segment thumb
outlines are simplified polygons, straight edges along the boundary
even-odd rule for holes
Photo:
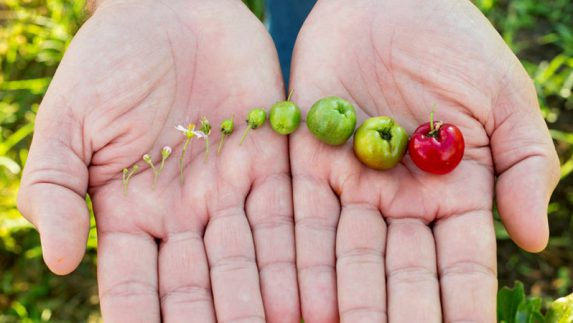
[[[84,200],[88,183],[87,157],[84,147],[81,123],[62,97],[53,96],[49,90],[39,110],[36,120],[35,131],[27,162],[24,170],[18,198],[18,207],[23,215],[36,226],[40,234],[44,260],[52,272],[62,275],[68,274],[77,267],[83,256],[89,229],[89,214]]]
[[[550,197],[559,180],[560,174],[559,161],[547,127],[540,113],[534,86],[524,69],[514,56],[515,68],[509,75],[508,82],[500,92],[494,105],[494,129],[490,136],[493,157],[497,175],[496,194],[498,209],[508,232],[516,244],[529,252],[538,252],[544,249],[547,244],[549,235],[547,216],[547,208]]]

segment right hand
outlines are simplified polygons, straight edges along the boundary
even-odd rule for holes
[[[494,188],[500,214],[513,240],[527,251],[538,251],[544,248],[548,240],[547,202],[559,178],[559,162],[546,126],[540,115],[534,88],[523,67],[482,14],[467,0],[439,0],[363,1],[319,0],[304,24],[297,41],[292,63],[291,86],[295,90],[294,100],[307,108],[323,96],[338,95],[355,103],[360,123],[370,116],[392,116],[411,134],[419,125],[428,121],[432,104],[437,104],[437,118],[461,127],[466,143],[465,156],[456,170],[446,175],[438,176],[422,172],[406,154],[401,163],[391,170],[375,171],[361,164],[354,155],[351,142],[339,147],[332,147],[319,142],[304,128],[289,139],[293,178],[297,255],[302,309],[306,322],[354,322],[362,320],[401,322],[495,322],[496,272],[496,243],[492,220]]]
[[[34,138],[22,181],[19,202],[20,211],[39,229],[45,262],[56,274],[68,274],[81,262],[89,228],[89,217],[84,198],[87,191],[91,195],[98,228],[98,281],[102,315],[106,322],[129,322],[190,321],[207,322],[239,320],[297,322],[299,315],[294,253],[291,189],[286,138],[273,134],[269,126],[253,131],[242,146],[238,144],[248,110],[257,106],[267,106],[284,98],[283,85],[275,48],[262,25],[239,0],[201,1],[110,1],[103,1],[75,37],[58,69],[38,113]],[[184,137],[174,126],[198,121],[204,114],[213,126],[211,155],[207,163],[203,162],[204,142],[193,138],[185,160],[185,183],[180,185],[178,161]],[[149,153],[157,165],[162,147],[167,145],[174,147],[155,189],[151,190],[152,172],[141,160],[143,154]],[[235,133],[228,138],[220,156],[215,156],[220,121],[235,116]],[[129,183],[127,197],[122,193],[121,170],[137,163],[142,167]]]

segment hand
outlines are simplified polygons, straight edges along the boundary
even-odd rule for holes
[[[385,115],[393,117],[411,134],[419,124],[428,122],[433,103],[437,119],[457,125],[465,135],[466,149],[463,161],[452,173],[442,176],[431,175],[418,169],[407,154],[397,167],[388,171],[377,171],[364,167],[353,154],[351,141],[341,147],[326,146],[313,138],[307,130],[297,132],[290,141],[296,227],[297,261],[302,312],[306,322],[346,321],[437,322],[471,321],[495,322],[496,276],[496,243],[492,222],[492,202],[495,190],[498,208],[507,229],[515,242],[528,251],[542,251],[548,240],[547,203],[559,177],[558,160],[546,126],[539,112],[534,88],[524,69],[489,23],[469,1],[354,1],[331,0],[318,2],[305,23],[296,43],[290,85],[295,92],[294,101],[307,108],[324,95],[338,95],[355,103],[360,121],[370,116]]]
[[[102,313],[105,322],[207,322],[239,320],[296,322],[299,318],[294,251],[290,179],[286,138],[277,135],[267,126],[252,132],[242,146],[238,145],[248,110],[257,106],[267,106],[285,97],[276,52],[265,29],[239,0],[215,1],[104,1],[78,33],[60,66],[39,110],[34,138],[23,180],[19,201],[20,208],[39,230],[46,263],[54,273],[67,274],[75,268],[83,256],[90,220],[83,198],[87,191],[92,197],[98,230],[98,282]],[[197,121],[204,115],[212,122],[211,151],[208,161],[204,162],[205,142],[194,138],[184,160],[184,185],[179,182],[179,161],[185,136],[174,127]],[[174,149],[153,191],[152,186],[153,172],[140,158],[147,153],[159,164],[161,148],[167,145]],[[227,138],[220,156],[215,156],[220,121],[235,116],[235,133]],[[127,197],[122,192],[122,169],[137,163],[142,167],[129,182]]]

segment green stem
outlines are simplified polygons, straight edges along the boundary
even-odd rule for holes
[[[124,193],[126,197],[127,195],[127,193],[128,183],[130,179],[139,168],[138,165],[134,165],[131,170],[127,175],[124,180]],[[125,177],[125,174],[124,175]]]
[[[222,134],[218,147],[217,151],[217,155],[219,155],[223,147],[225,136],[225,134]]]
[[[164,157],[162,157],[162,158],[159,169],[157,169],[153,168],[154,176],[154,177],[152,185],[152,190],[154,190],[156,186],[158,179],[158,178],[160,174],[164,168],[166,158]]]
[[[191,139],[191,137],[188,137],[186,140],[184,145],[182,151],[179,162],[180,170],[180,183],[183,184],[184,182],[183,170],[184,164],[183,166],[184,161],[184,157],[186,153],[187,149]]]
[[[166,158],[162,157],[162,159],[159,170],[159,174],[164,168]]]
[[[154,175],[152,183],[152,190],[156,189],[155,188],[156,183],[157,179],[158,173],[152,161],[149,161],[147,164],[149,165],[152,170],[152,171]]]
[[[205,152],[204,163],[206,163],[208,159],[209,153],[209,145],[210,147],[209,141],[209,137],[205,137],[205,142],[206,148]]]
[[[127,181],[131,180],[130,179],[139,168],[136,164],[132,169],[130,173],[129,173],[127,177]]]
[[[122,183],[124,196],[127,196],[127,177],[128,171],[125,167],[122,172]]]
[[[434,121],[434,110],[432,110],[430,114],[430,126],[431,128],[430,133],[434,133],[435,132]]]
[[[247,135],[249,132],[251,128],[252,127],[248,126],[243,134],[243,135],[240,141],[239,145],[242,145],[243,142],[247,136]]]
[[[291,90],[287,98],[287,101],[290,101],[292,95],[294,91],[294,89],[291,89]]]

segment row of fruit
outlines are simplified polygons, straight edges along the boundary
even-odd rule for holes
[[[368,167],[379,170],[386,170],[394,167],[401,161],[407,149],[412,160],[420,169],[435,174],[446,174],[455,169],[463,157],[464,151],[464,138],[459,128],[454,125],[433,120],[433,111],[430,116],[430,122],[420,125],[410,138],[405,130],[392,118],[385,116],[376,116],[368,119],[356,130],[356,111],[351,103],[339,97],[331,96],[320,99],[314,103],[308,112],[306,118],[307,127],[314,137],[325,144],[336,146],[344,144],[354,134],[353,150],[357,158]],[[289,135],[297,130],[301,121],[301,109],[291,100],[289,95],[286,101],[280,101],[271,106],[269,114],[269,121],[273,130],[280,135]],[[185,135],[185,141],[179,161],[181,183],[184,179],[183,172],[185,155],[192,138],[205,139],[205,161],[209,154],[209,137],[211,133],[211,126],[207,118],[201,117],[199,129],[195,130],[195,124],[190,123],[187,127],[179,126],[175,127]],[[241,145],[251,130],[262,127],[267,119],[267,112],[262,108],[255,108],[249,111],[246,120],[247,125],[239,144]],[[160,165],[156,166],[148,153],[143,156],[144,162],[149,165],[154,174],[153,188],[164,166],[166,160],[171,154],[171,148],[167,146],[162,149]],[[223,120],[220,127],[221,137],[217,150],[218,154],[223,147],[225,138],[234,132],[234,118]],[[139,168],[137,164],[130,169],[123,169],[123,187],[126,195],[129,180]]]
[[[311,107],[306,117],[306,123],[309,130],[317,139],[329,145],[343,145],[354,133],[354,141],[353,146],[355,154],[362,163],[371,168],[381,170],[393,168],[401,161],[407,149],[413,162],[422,170],[436,174],[447,174],[457,167],[463,157],[464,151],[464,138],[459,128],[454,125],[433,120],[433,111],[430,117],[430,122],[420,125],[410,138],[405,130],[392,118],[385,116],[378,116],[367,119],[355,132],[356,122],[356,112],[351,103],[339,97],[332,96],[320,99]],[[270,119],[271,126],[277,133],[285,135],[292,133],[298,128],[301,117],[300,110],[295,103],[288,99],[271,106]]]

